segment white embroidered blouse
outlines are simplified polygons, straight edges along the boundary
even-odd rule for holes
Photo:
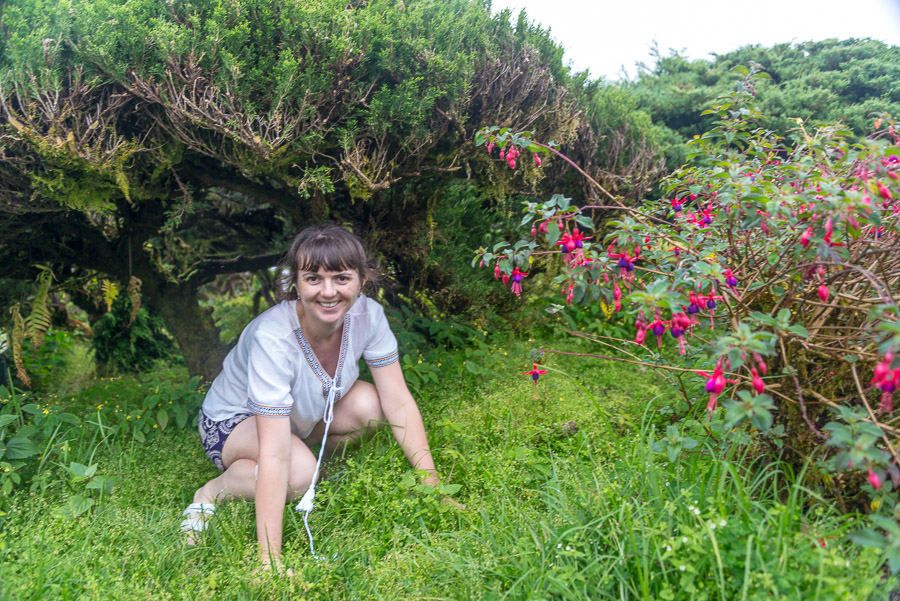
[[[336,384],[335,403],[359,377],[359,358],[363,357],[370,368],[378,368],[398,361],[397,341],[390,329],[381,304],[363,295],[359,297],[345,316],[340,353],[333,381],[323,369],[301,330],[294,301],[284,301],[259,315],[244,329],[237,344],[227,355],[221,371],[210,388],[201,407],[205,415],[215,421],[223,421],[238,415],[249,414],[290,418],[292,431],[301,439],[309,435],[317,422],[322,420],[328,395],[332,382]]]

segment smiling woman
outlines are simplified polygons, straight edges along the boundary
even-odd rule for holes
[[[200,410],[199,431],[208,457],[223,473],[198,489],[181,525],[191,541],[204,530],[216,504],[233,497],[256,500],[257,535],[263,568],[280,567],[284,501],[301,498],[297,507],[306,522],[313,505],[316,481],[323,456],[373,433],[379,427],[388,423],[413,468],[423,471],[427,485],[438,481],[420,412],[407,387],[398,361],[397,342],[387,323],[382,306],[362,293],[363,285],[373,277],[361,240],[336,224],[308,228],[298,234],[286,256],[284,268],[289,275],[280,303],[261,314],[244,329],[235,348],[229,353]],[[371,369],[375,385],[358,380],[361,356]],[[318,460],[309,447],[321,443]]]

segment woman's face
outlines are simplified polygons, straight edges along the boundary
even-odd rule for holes
[[[358,272],[351,269],[336,271],[326,271],[321,269],[315,272],[300,270],[297,275],[296,287],[298,292],[298,301],[302,307],[302,315],[305,319],[304,324],[319,329],[329,329],[338,327],[360,293],[363,282]]]

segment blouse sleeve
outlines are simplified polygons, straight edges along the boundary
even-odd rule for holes
[[[390,328],[383,309],[380,304],[369,299],[370,327],[370,335],[368,343],[363,351],[363,356],[367,365],[371,368],[383,367],[399,361],[398,344],[396,339]]]
[[[289,417],[292,410],[293,400],[290,394],[292,373],[287,354],[283,352],[277,340],[266,337],[262,332],[257,331],[252,339],[248,355],[247,376],[247,405],[251,412],[257,415],[275,417]]]

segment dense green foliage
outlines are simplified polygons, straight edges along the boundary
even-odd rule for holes
[[[877,112],[900,114],[900,48],[869,39],[831,40],[780,44],[773,47],[749,46],[706,60],[689,60],[674,52],[667,57],[657,53],[654,67],[641,72],[635,81],[624,86],[635,98],[639,107],[649,113],[655,123],[663,125],[677,136],[668,140],[670,145],[666,150],[670,168],[680,167],[686,156],[685,142],[709,129],[712,119],[700,115],[710,101],[733,90],[734,80],[731,70],[736,66],[757,63],[772,79],[758,83],[756,93],[761,111],[767,118],[765,126],[783,137],[796,129],[798,118],[811,128],[818,124],[834,124],[842,121],[859,138],[869,133],[872,115]]]
[[[478,127],[490,121],[540,129],[564,143],[611,187],[639,197],[660,165],[649,119],[605,89],[569,72],[563,63],[561,47],[522,14],[513,22],[508,11],[492,17],[486,4],[475,0],[388,2],[276,2],[197,0],[173,3],[109,0],[61,3],[32,0],[10,0],[3,8],[4,45],[0,54],[0,177],[5,182],[0,192],[0,277],[34,279],[36,263],[51,268],[63,287],[101,276],[123,285],[136,275],[147,308],[164,320],[194,374],[213,375],[223,350],[209,315],[197,305],[198,288],[221,274],[270,268],[298,228],[323,219],[356,225],[408,299],[423,290],[446,290],[431,300],[452,311],[465,304],[483,305],[481,293],[455,271],[455,263],[430,258],[435,240],[483,237],[502,216],[495,208],[508,195],[535,191],[544,181],[582,187],[561,168],[541,170],[524,160],[517,172],[481,178],[495,158],[467,156],[464,149]],[[464,232],[460,222],[438,220],[438,205],[462,198],[475,214]]]

